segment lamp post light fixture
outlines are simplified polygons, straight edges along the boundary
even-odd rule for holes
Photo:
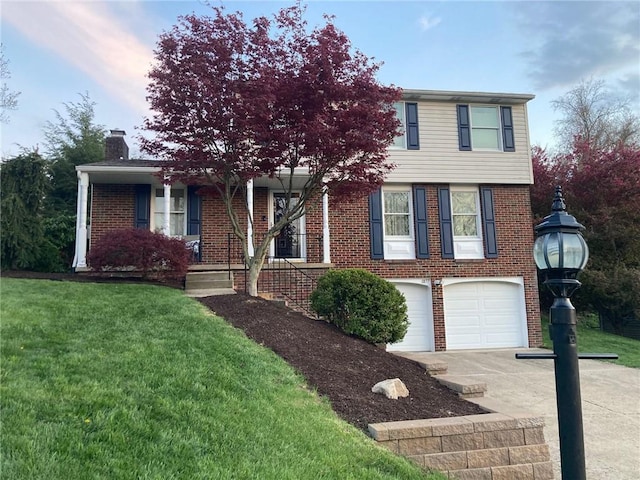
[[[584,227],[572,216],[567,213],[561,187],[556,187],[551,213],[536,228],[537,235],[533,251],[534,259],[546,285],[554,295],[554,301],[550,311],[550,333],[556,358],[555,363],[556,392],[560,445],[562,479],[586,480],[582,412],[577,346],[577,321],[576,312],[569,298],[581,285],[576,277],[585,266],[588,259],[588,248],[580,232]]]
[[[577,321],[576,312],[569,298],[582,285],[576,278],[586,265],[589,254],[587,245],[580,232],[585,229],[573,216],[568,214],[562,193],[562,188],[557,186],[555,192],[551,213],[535,228],[537,235],[533,250],[534,259],[546,286],[550,289],[554,296],[554,300],[550,310],[550,334],[553,344],[553,354],[515,354],[518,359],[554,359],[562,480],[586,480],[582,411],[578,362],[579,358],[606,359],[619,358],[613,354],[577,354]]]

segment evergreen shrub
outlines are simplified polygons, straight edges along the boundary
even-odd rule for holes
[[[407,331],[408,323],[406,302],[404,297],[393,284],[363,269],[350,269],[332,270],[319,278],[317,288],[310,294],[311,308],[320,316],[337,326],[346,333],[359,337],[371,343],[378,344],[394,343],[403,339]]]

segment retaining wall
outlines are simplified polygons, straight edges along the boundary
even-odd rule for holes
[[[479,415],[370,424],[369,431],[373,438],[393,452],[405,456],[425,468],[442,471],[452,479],[469,480],[553,480],[553,470],[548,448],[543,435],[544,418],[526,414],[488,413]]]

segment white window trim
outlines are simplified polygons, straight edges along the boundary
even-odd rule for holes
[[[384,259],[415,259],[415,234],[414,217],[413,194],[411,186],[386,186],[381,189],[383,243]],[[392,236],[386,234],[386,217],[384,196],[386,192],[397,192],[408,193],[409,236]]]
[[[482,220],[480,206],[480,199],[479,188],[476,186],[456,186],[452,185],[450,188],[450,202],[451,206],[452,232],[454,247],[454,255],[455,259],[484,259],[484,248],[483,241]],[[453,194],[456,192],[471,192],[475,193],[476,207],[476,222],[477,236],[455,236]]]
[[[402,129],[403,133],[394,138],[394,143],[396,138],[402,137],[403,141],[402,145],[391,144],[388,148],[394,150],[407,150],[407,130],[406,125],[407,121],[406,116],[406,102],[403,101],[395,102],[393,103],[394,110],[396,105],[400,106],[401,119],[402,125]]]
[[[469,121],[470,135],[472,151],[479,151],[500,152],[504,152],[503,137],[503,126],[501,110],[499,105],[483,104],[469,104]],[[483,107],[492,108],[497,111],[498,127],[497,125],[498,141],[498,148],[474,148],[473,133],[474,128],[488,130],[490,128],[482,127],[473,127],[473,107]]]
[[[159,199],[156,194],[156,190],[160,189],[164,189],[164,185],[152,185],[151,206],[150,230],[154,232],[162,232],[163,226],[162,224],[156,226],[155,217],[158,212],[157,203]],[[187,187],[177,187],[171,186],[171,192],[181,190],[184,192],[184,203],[185,207],[183,212],[184,216],[183,229],[184,235],[168,235],[177,238],[181,238],[187,235],[187,221],[188,199]],[[170,211],[170,213],[180,213],[178,212]]]

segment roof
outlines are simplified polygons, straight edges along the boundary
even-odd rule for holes
[[[532,94],[506,93],[478,92],[454,91],[425,90],[411,89],[403,89],[403,99],[408,100],[459,102],[501,104],[510,104],[515,105],[520,104],[524,104],[536,97]]]

